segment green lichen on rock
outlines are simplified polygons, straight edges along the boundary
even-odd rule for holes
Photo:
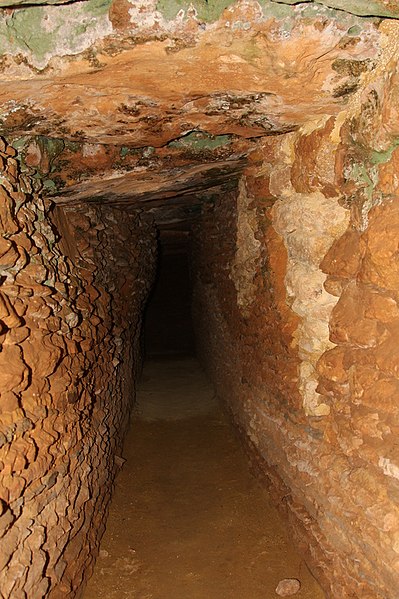
[[[236,0],[159,0],[157,6],[157,10],[162,13],[164,17],[168,20],[174,19],[179,11],[183,9],[185,12],[191,6],[195,8],[199,20],[210,23],[217,21],[225,9],[234,4]],[[271,2],[273,0],[258,0],[264,11],[267,16],[282,19],[292,15],[292,9],[284,4]]]
[[[391,2],[389,6],[382,0],[319,0],[319,2],[327,6],[361,16],[393,17],[399,17],[399,6],[395,6]]]
[[[121,158],[125,158],[130,152],[130,148],[123,146],[120,150],[120,156]]]
[[[55,191],[60,187],[55,180],[51,179],[51,173],[58,169],[53,164],[65,149],[70,149],[73,151],[70,147],[72,143],[59,138],[51,138],[43,136],[26,136],[7,141],[17,150],[17,160],[19,161],[22,172],[27,172],[35,179],[40,182],[42,189],[49,193]],[[45,163],[49,166],[43,172],[39,166],[33,167],[26,164],[26,155],[33,143],[40,150],[40,155],[46,157]],[[61,187],[63,186],[63,182],[61,182]]]
[[[111,24],[108,18],[108,13],[112,0],[89,0],[68,5],[54,6],[31,6],[0,15],[0,53],[14,55],[23,54],[34,67],[44,68],[52,56],[74,54],[81,52],[93,44],[93,38],[100,38],[110,33],[112,29]]]
[[[168,147],[183,149],[188,149],[195,152],[201,152],[205,150],[211,151],[223,146],[228,145],[232,140],[232,136],[228,135],[223,135],[213,136],[205,132],[194,131],[176,140],[171,141],[168,145]]]
[[[393,2],[389,3],[389,5],[383,0],[317,0],[317,3],[312,0],[272,0],[270,1],[291,5],[302,4],[305,2],[316,5],[324,5],[328,7],[346,12],[354,15],[363,16],[392,17],[399,18],[399,5],[395,6]]]
[[[50,165],[54,161],[65,148],[65,143],[63,139],[55,138],[50,138],[43,136],[37,136],[36,141],[40,148],[42,154],[47,154]]]
[[[5,7],[19,7],[25,5],[34,5],[43,4],[43,0],[0,0],[0,8]],[[46,0],[46,4],[63,4],[71,0]]]
[[[8,17],[3,18],[0,24],[0,51],[3,53],[13,53],[13,50],[19,50],[33,53],[41,60],[51,48],[53,42],[50,34],[44,31],[42,24],[45,13],[44,7],[34,7],[32,8],[15,11]]]
[[[292,8],[283,3],[276,3],[271,0],[259,0],[259,4],[260,4],[266,17],[278,19],[286,19],[287,17],[294,18],[295,14]]]
[[[112,0],[88,0],[82,3],[82,11],[93,17],[100,17],[108,14],[110,7],[112,3]]]
[[[399,16],[399,9],[384,8],[382,0],[372,0],[368,2],[361,0],[322,0],[315,2],[311,0],[258,0],[265,18],[272,18],[283,21],[287,19],[294,22],[297,18],[311,18],[324,17],[335,19],[340,22],[347,22],[350,30],[349,34],[354,35],[362,29],[360,17],[389,16]],[[173,20],[181,9],[186,12],[190,7],[194,8],[199,20],[210,23],[217,21],[225,9],[235,4],[237,0],[158,0],[156,8],[167,20]],[[231,27],[239,28],[240,23],[233,23]]]
[[[367,168],[366,164],[360,163],[356,163],[352,165],[350,173],[350,178],[357,183],[362,187],[363,187],[364,193],[368,200],[372,200],[374,189],[378,181],[378,176],[377,172],[375,168]]]
[[[360,35],[366,25],[376,21],[376,15],[372,12],[362,15],[351,10],[341,8],[335,0],[316,2],[312,0],[308,0],[304,2],[287,2],[284,0],[259,0],[260,5],[262,6],[265,17],[273,17],[277,19],[286,20],[293,26],[298,19],[310,20],[312,21],[329,19],[347,27],[347,35],[352,36]]]
[[[182,9],[185,11],[192,5],[196,9],[199,19],[200,19],[206,22],[215,22],[220,16],[226,7],[234,3],[234,0],[184,0],[159,0],[157,6],[157,10],[161,12],[167,20],[171,20],[175,18],[178,12]]]
[[[350,178],[363,188],[363,191],[365,196],[369,202],[373,202],[374,193],[379,181],[379,171],[378,166],[386,163],[390,161],[394,152],[399,146],[399,138],[396,138],[386,150],[379,151],[370,149],[367,153],[367,156],[361,161],[354,162],[351,166],[348,174]]]
[[[11,145],[16,149],[18,153],[17,155],[17,159],[19,159],[21,155],[21,154],[24,150],[29,142],[31,138],[27,136],[23,136],[14,140],[9,139],[11,138],[7,138],[7,142]]]
[[[395,139],[389,148],[383,151],[379,151],[373,150],[370,157],[372,164],[376,165],[383,164],[390,161],[392,157],[393,152],[399,147],[399,139]]]
[[[52,192],[57,191],[57,186],[55,182],[51,179],[46,179],[44,180],[43,181],[43,188],[48,192]]]

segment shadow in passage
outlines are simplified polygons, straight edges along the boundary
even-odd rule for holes
[[[275,589],[280,579],[294,577],[301,580],[301,590],[294,596],[298,599],[322,599],[324,595],[293,547],[282,521],[270,502],[267,493],[251,475],[241,447],[215,401],[213,391],[195,359],[181,358],[150,360],[145,366],[131,429],[125,445],[126,464],[118,476],[106,532],[104,536],[94,574],[84,595],[84,599],[271,599],[277,597]]]
[[[191,313],[191,287],[187,251],[171,252],[164,245],[160,244],[157,277],[148,302],[144,318],[144,333],[145,355],[149,357],[164,355],[195,355],[194,337]]]

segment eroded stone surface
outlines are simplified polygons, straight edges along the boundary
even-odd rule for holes
[[[267,478],[308,562],[334,599],[381,599],[396,597],[398,585],[398,364],[399,305],[398,244],[398,25],[392,20],[359,19],[319,4],[342,5],[339,0],[290,6],[283,2],[219,2],[203,9],[154,1],[91,2],[0,12],[1,69],[0,100],[1,128],[21,152],[21,166],[9,144],[1,144],[0,343],[1,426],[0,431],[2,549],[0,562],[2,594],[13,598],[25,594],[74,597],[90,567],[103,523],[132,386],[132,365],[137,363],[139,313],[151,275],[155,239],[153,227],[135,214],[139,202],[148,201],[168,235],[187,239],[191,224],[196,221],[193,238],[194,308],[202,357],[263,475]],[[39,187],[60,201],[51,218]],[[367,2],[369,11],[397,10],[391,1]],[[124,342],[132,331],[134,340],[131,349]],[[235,187],[240,176],[239,201]]]
[[[230,133],[250,137],[289,131],[325,113],[338,113],[360,84],[362,71],[372,69],[378,55],[379,35],[376,23],[343,14],[307,12],[307,4],[295,9],[267,1],[262,8],[257,2],[242,2],[230,6],[215,24],[207,26],[194,15],[183,14],[170,22],[156,19],[150,5],[132,8],[127,12],[137,11],[123,35],[113,29],[109,4],[99,0],[51,7],[35,7],[0,16],[0,46],[3,52],[3,83],[0,87],[0,116],[3,132],[14,137],[33,133],[71,140],[135,146],[160,146],[191,131],[202,130],[214,134]],[[341,68],[346,61],[364,65],[359,69]],[[32,23],[44,33],[40,36],[32,35]]]
[[[55,221],[49,215],[48,204],[41,199],[36,179],[20,174],[14,149],[1,141],[0,154],[2,163],[0,224],[2,235],[0,264],[2,280],[0,299],[1,336],[0,367],[1,406],[0,421],[0,460],[2,467],[0,487],[2,514],[0,518],[1,593],[6,599],[20,596],[73,597],[90,570],[101,534],[115,472],[114,457],[119,451],[129,409],[138,362],[139,313],[152,272],[153,230],[136,216],[128,217],[112,209],[94,208],[66,214],[58,210]],[[140,288],[134,282],[141,278]],[[125,344],[133,338],[133,345]]]
[[[328,117],[285,138],[260,142],[255,158],[263,157],[263,166],[256,164],[245,171],[245,184],[252,199],[250,206],[251,216],[256,215],[255,238],[261,241],[249,314],[243,315],[229,274],[235,261],[239,212],[248,209],[231,197],[204,211],[194,243],[196,281],[194,303],[202,357],[211,372],[217,388],[249,446],[250,453],[276,493],[276,499],[293,525],[292,533],[333,599],[360,597],[370,599],[396,595],[398,582],[397,534],[399,519],[396,497],[399,472],[395,440],[397,436],[398,353],[397,348],[399,296],[395,257],[397,252],[397,144],[393,112],[383,101],[390,103],[396,92],[395,32],[386,48],[390,75],[378,70],[344,113],[332,121]],[[307,369],[307,347],[300,347],[304,331],[315,307],[314,328],[309,327],[309,343],[318,345],[311,371]],[[302,383],[310,382],[322,412],[304,410]]]
[[[323,4],[327,6],[359,15],[367,16],[372,15],[390,17],[399,17],[399,9],[396,3],[391,0],[317,0],[317,3]],[[292,5],[298,3],[298,0],[277,0],[280,2]],[[315,0],[309,0],[312,2]]]
[[[115,23],[127,26],[116,18],[125,10],[126,16],[132,16],[146,9],[151,8],[158,13],[156,18],[153,17],[153,23],[162,18],[174,18],[181,11],[190,11],[206,21],[211,22],[217,19],[226,7],[233,4],[234,0],[214,0],[211,5],[204,4],[199,0],[158,0],[151,0],[136,2],[137,6],[127,0],[113,3],[118,4],[118,8],[115,12]],[[345,0],[318,0],[317,4],[320,4],[357,15],[366,16],[399,17],[399,9],[392,0]],[[68,0],[0,0],[0,7],[15,7],[38,4],[42,5],[61,4]],[[315,1],[309,0],[270,0],[279,4],[295,5]],[[261,0],[261,6],[269,3]]]
[[[296,579],[290,578],[292,579],[284,579],[280,581],[276,588],[276,593],[280,596],[291,596],[296,594],[300,590],[301,586],[300,581]]]
[[[331,312],[338,299],[325,290],[323,284],[326,277],[320,269],[320,261],[335,240],[347,229],[350,214],[338,204],[338,198],[327,198],[318,191],[311,194],[297,194],[290,189],[276,202],[273,212],[274,216],[273,224],[277,232],[284,238],[288,253],[288,264],[286,277],[287,299],[292,309],[302,319],[295,336],[298,347],[298,353],[301,360],[300,368],[299,385],[303,398],[303,403],[306,413],[315,416],[321,416],[329,413],[329,407],[321,401],[317,391],[318,379],[315,369],[318,359],[331,345],[328,325]]]
[[[251,198],[248,196],[244,181],[240,181],[239,192],[237,198],[237,249],[235,259],[231,269],[231,274],[237,293],[237,303],[245,314],[249,315],[251,305],[255,298],[255,291],[256,289],[255,280],[261,255],[260,242],[255,236],[257,225],[256,212],[251,209]]]

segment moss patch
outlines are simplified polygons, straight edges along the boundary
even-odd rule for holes
[[[197,12],[199,19],[205,22],[213,22],[217,20],[226,8],[235,3],[235,0],[159,0],[157,6],[157,10],[161,12],[167,20],[171,20],[175,18],[180,9],[187,10],[190,5],[194,6]],[[265,11],[267,16],[278,18],[284,18],[292,14],[292,9],[283,3],[275,3],[270,0],[259,0],[259,3]]]
[[[28,57],[34,66],[42,68],[53,55],[73,54],[82,51],[90,44],[90,35],[95,33],[99,36],[110,32],[111,28],[108,18],[108,11],[112,0],[89,0],[71,5],[49,6],[36,6],[15,10],[9,14],[4,13],[0,15],[0,54],[22,54]]]
[[[161,12],[169,21],[175,18],[177,14],[181,9],[186,10],[192,4],[196,10],[200,19],[206,22],[212,22],[217,20],[225,9],[230,5],[234,3],[234,0],[195,0],[191,2],[191,0],[159,0],[157,6],[157,10]]]
[[[224,10],[235,3],[235,0],[158,0],[157,9],[164,15],[166,19],[171,20],[175,18],[180,9],[187,10],[191,4],[196,9],[199,19],[205,22],[214,22],[220,17]],[[264,10],[266,16],[282,19],[292,15],[292,9],[284,3],[275,3],[271,0],[258,0]]]
[[[319,0],[315,2],[312,0],[305,0],[306,2],[317,5],[324,5],[331,8],[340,10],[354,15],[363,16],[391,17],[395,17],[399,18],[399,7],[394,7],[393,3],[388,7],[383,0]],[[270,0],[273,2],[277,2],[290,5],[299,4],[300,0]]]
[[[206,150],[213,150],[231,143],[232,139],[232,136],[226,135],[213,136],[204,132],[192,132],[169,143],[167,147],[182,149],[186,148],[192,151],[200,152]]]
[[[287,32],[298,18],[313,19],[320,17],[330,18],[348,24],[348,35],[357,35],[363,27],[364,15],[372,18],[376,16],[396,16],[391,9],[383,9],[381,0],[371,0],[371,3],[361,0],[348,1],[344,0],[328,0],[317,2],[310,0],[258,0],[265,18],[274,18],[282,21],[288,19]],[[181,9],[185,11],[191,6],[195,7],[199,19],[204,22],[214,22],[219,19],[224,10],[235,3],[235,0],[158,0],[157,9],[168,20],[173,20]],[[399,17],[399,7],[396,15]],[[363,19],[358,19],[360,14]]]
[[[393,152],[398,148],[399,144],[399,139],[395,139],[395,140],[392,144],[387,150],[383,151],[372,151],[371,156],[370,156],[372,164],[377,165],[385,163],[390,161],[392,157]]]

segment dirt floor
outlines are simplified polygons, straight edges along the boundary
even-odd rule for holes
[[[138,394],[138,400],[124,452],[126,462],[118,477],[107,526],[94,574],[83,596],[88,599],[272,599],[279,596],[274,591],[280,579],[294,577],[301,581],[302,587],[294,596],[298,599],[323,599],[324,595],[298,554],[292,548],[287,530],[276,511],[271,505],[266,491],[249,472],[246,456],[214,399],[212,389],[194,359],[155,360],[147,363]]]

